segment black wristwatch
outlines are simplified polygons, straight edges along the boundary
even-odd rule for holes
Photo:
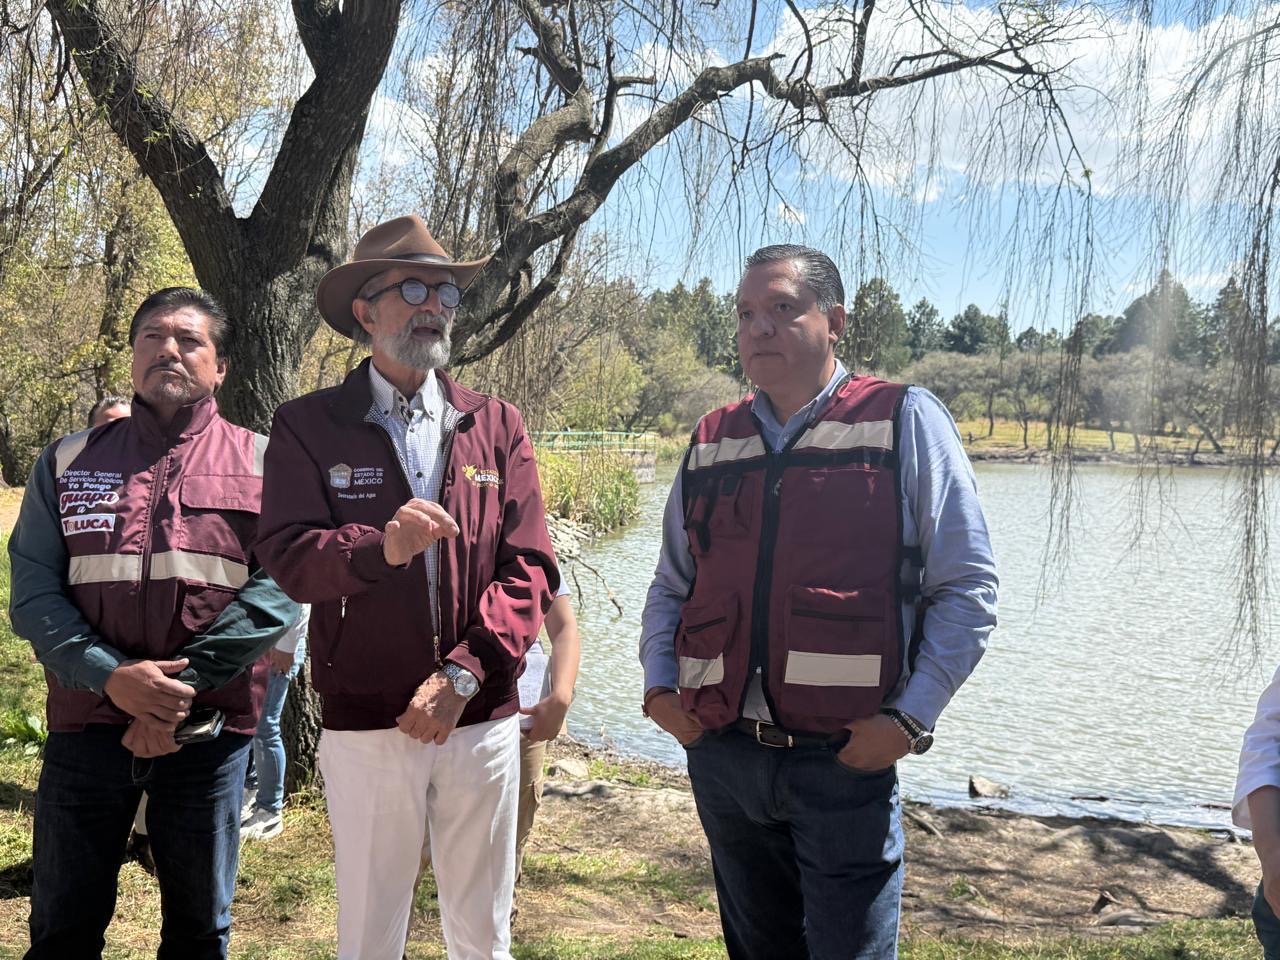
[[[908,714],[894,708],[886,708],[882,712],[889,716],[898,726],[909,740],[909,752],[914,755],[921,755],[927,752],[932,746],[934,742],[934,735]]]

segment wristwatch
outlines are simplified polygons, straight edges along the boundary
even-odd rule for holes
[[[909,741],[909,752],[914,755],[921,755],[927,752],[932,746],[934,742],[934,735],[908,714],[894,708],[887,708],[882,711],[886,714],[897,724]]]
[[[451,683],[455,692],[460,696],[468,700],[475,696],[480,686],[478,679],[469,671],[454,662],[446,662],[442,668],[442,672]]]

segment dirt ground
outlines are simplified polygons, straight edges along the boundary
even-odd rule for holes
[[[1094,932],[1106,934],[1172,920],[1247,916],[1259,870],[1251,845],[1224,834],[1098,819],[1035,818],[992,809],[943,809],[909,803],[905,820],[907,859],[903,920],[907,933],[1043,937]],[[657,765],[622,763],[608,766],[609,782],[550,780],[531,849],[535,853],[577,853],[625,860],[642,850],[654,878],[682,878],[680,882],[654,882],[644,886],[645,894],[624,900],[602,896],[597,903],[566,901],[554,884],[535,883],[522,894],[521,925],[536,936],[558,931],[567,936],[613,928],[634,930],[655,922],[687,937],[712,936],[718,931],[709,856],[685,776]],[[580,746],[562,745],[552,753],[590,761],[593,756]]]

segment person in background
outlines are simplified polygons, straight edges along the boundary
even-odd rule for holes
[[[564,730],[567,713],[572,703],[580,661],[580,641],[577,622],[566,583],[562,579],[557,595],[544,620],[551,651],[549,657],[538,640],[526,654],[526,673],[544,678],[535,682],[541,689],[536,693],[527,693],[531,685],[522,676],[520,686],[521,733],[519,795],[516,826],[516,885],[520,880],[526,844],[532,830],[541,801],[544,783],[544,767],[547,744]],[[429,829],[423,843],[419,879],[431,863]],[[513,892],[512,917],[516,915]]]
[[[1243,829],[1252,830],[1254,847],[1259,858],[1262,874],[1252,911],[1256,932],[1264,950],[1265,960],[1280,960],[1280,865],[1280,669],[1260,696],[1254,720],[1245,732],[1239,763],[1232,810],[1232,821]]]
[[[290,683],[297,674],[306,656],[306,638],[310,614],[310,604],[300,604],[300,618],[281,638],[269,652],[270,668],[267,691],[253,745],[253,768],[257,785],[242,809],[241,840],[269,840],[283,831],[284,780],[287,759],[281,734],[280,719]]]
[[[549,658],[537,641],[527,655],[530,660],[545,658],[547,682],[544,686],[545,696],[528,704],[521,690],[521,745],[519,797],[516,838],[516,883],[520,880],[526,843],[531,832],[541,800],[544,781],[544,766],[547,744],[561,733],[572,701],[580,663],[580,640],[577,622],[566,584],[561,580],[560,587],[544,621],[551,650]]]
[[[98,400],[90,409],[87,419],[87,427],[92,428],[101,426],[111,421],[129,416],[131,411],[131,401],[120,396],[108,395]]]

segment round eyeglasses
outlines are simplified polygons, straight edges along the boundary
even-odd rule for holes
[[[425,303],[431,290],[436,290],[441,307],[448,309],[456,308],[461,301],[461,291],[454,283],[446,281],[436,284],[429,284],[417,279],[410,278],[388,286],[361,299],[371,301],[394,289],[398,289],[404,302],[416,306]]]

